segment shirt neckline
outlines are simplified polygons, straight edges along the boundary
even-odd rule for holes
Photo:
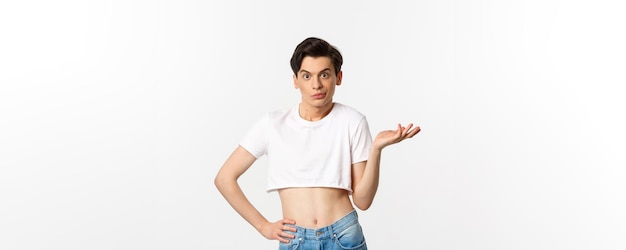
[[[309,121],[303,118],[299,115],[299,103],[295,105],[296,106],[292,108],[292,116],[298,123],[303,125],[307,127],[315,127],[320,126],[324,124],[329,120],[330,120],[331,116],[334,116],[335,111],[340,104],[336,102],[333,102],[333,106],[331,110],[326,116],[319,120],[315,121]]]

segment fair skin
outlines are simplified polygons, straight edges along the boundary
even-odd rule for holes
[[[409,124],[405,127],[398,123],[396,130],[383,130],[374,138],[368,160],[352,164],[352,202],[347,191],[342,189],[313,187],[309,188],[285,188],[278,191],[281,203],[283,219],[273,222],[268,221],[247,199],[237,182],[238,179],[257,159],[242,147],[237,147],[226,161],[219,171],[215,179],[215,185],[231,206],[266,238],[287,243],[296,236],[286,231],[296,232],[295,228],[287,224],[293,224],[306,228],[319,228],[329,225],[352,211],[354,206],[362,210],[366,210],[371,206],[378,187],[381,154],[383,149],[388,146],[412,137],[420,131],[419,127]],[[335,87],[341,84],[342,72],[335,73],[332,61],[327,57],[305,57],[301,64],[301,69],[293,77],[294,87],[300,91],[301,99],[299,106],[300,115],[304,120],[315,121],[323,119],[333,108],[333,96],[335,92]]]

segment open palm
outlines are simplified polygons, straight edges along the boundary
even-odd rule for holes
[[[421,130],[419,126],[415,126],[411,123],[404,127],[399,124],[396,130],[384,130],[378,133],[374,140],[373,145],[375,147],[377,147],[382,150],[385,147],[402,141],[406,139],[411,138],[415,135]]]

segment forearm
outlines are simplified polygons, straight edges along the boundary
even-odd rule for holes
[[[238,184],[236,180],[226,180],[216,179],[215,184],[218,189],[227,201],[236,211],[239,214],[258,231],[261,232],[261,227],[265,224],[269,222],[251,203],[246,197]]]
[[[369,156],[364,168],[363,173],[358,182],[358,186],[354,187],[352,197],[355,204],[359,209],[364,210],[368,209],[372,203],[378,188],[379,184],[380,163],[382,150],[380,149],[373,148],[370,152]]]

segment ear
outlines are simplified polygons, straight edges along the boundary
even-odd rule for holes
[[[338,75],[337,73],[337,81],[336,85],[338,86],[341,85],[342,81],[342,71],[339,71]]]
[[[294,88],[297,89],[298,89],[297,80],[297,76],[295,73],[293,76],[293,80]]]

